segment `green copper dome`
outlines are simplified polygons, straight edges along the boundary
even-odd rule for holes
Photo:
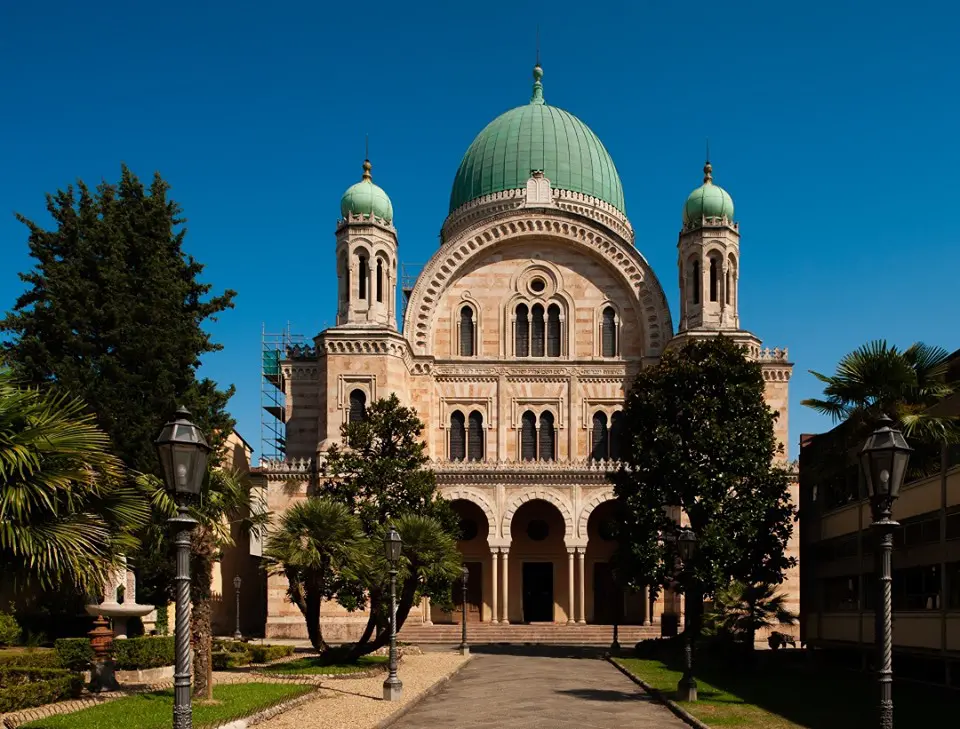
[[[620,179],[612,159],[597,136],[578,118],[563,110],[544,103],[541,80],[543,72],[538,64],[534,70],[534,90],[530,103],[507,111],[488,124],[472,142],[461,162],[454,181],[450,202],[450,212],[470,201],[492,193],[524,188],[533,170],[542,170],[553,188],[583,193],[603,200],[625,214],[623,193]]]
[[[348,218],[350,214],[379,217],[389,223],[393,218],[393,209],[391,201],[383,189],[372,182],[372,177],[370,173],[372,166],[369,160],[365,160],[363,166],[363,173],[362,180],[348,188],[341,199],[341,213],[344,218]]]
[[[698,223],[704,218],[715,218],[719,219],[725,217],[732,222],[734,218],[734,206],[731,196],[722,188],[712,183],[712,167],[708,160],[704,168],[704,184],[691,193],[684,204],[682,217],[684,226],[692,222]]]

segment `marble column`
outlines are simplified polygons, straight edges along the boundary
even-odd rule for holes
[[[423,598],[421,609],[423,613],[423,625],[428,626],[433,626],[431,610],[431,600],[429,596]]]
[[[574,563],[575,559],[575,548],[567,548],[568,556],[568,619],[567,624],[575,624],[575,567]]]
[[[491,623],[496,624],[499,622],[498,607],[498,575],[499,553],[498,548],[491,548],[492,581],[491,582],[492,587],[491,598]]]
[[[579,617],[578,621],[581,625],[586,623],[585,581],[585,547],[576,548],[578,559],[578,573],[579,605]]]
[[[508,564],[509,548],[501,548],[502,576],[502,613],[501,624],[509,624],[509,569]]]

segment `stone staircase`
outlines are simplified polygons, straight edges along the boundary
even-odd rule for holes
[[[609,646],[612,641],[613,625],[573,625],[544,623],[500,625],[496,624],[467,622],[467,638],[469,644],[530,644],[584,646]],[[461,637],[461,628],[459,624],[409,625],[403,627],[398,637],[400,641],[423,644],[459,644]],[[631,647],[640,640],[660,637],[660,625],[637,626],[627,625],[619,627],[618,641],[621,645]]]

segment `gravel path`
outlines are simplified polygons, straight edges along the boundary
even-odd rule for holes
[[[258,725],[263,729],[373,729],[382,720],[427,690],[437,681],[453,672],[467,659],[456,653],[431,652],[424,655],[406,655],[400,665],[399,675],[403,685],[403,696],[400,702],[386,702],[382,700],[382,687],[386,672],[371,678],[345,679],[323,681],[320,697]]]

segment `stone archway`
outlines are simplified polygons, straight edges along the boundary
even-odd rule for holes
[[[589,520],[591,515],[598,506],[605,502],[615,500],[615,495],[613,489],[606,489],[593,495],[585,502],[581,508],[578,520],[577,536],[582,543],[586,543],[587,539],[587,532]]]
[[[491,544],[495,543],[498,539],[500,531],[498,526],[499,520],[493,507],[485,495],[476,490],[465,487],[454,487],[441,490],[441,495],[449,501],[460,500],[472,502],[482,510],[487,521],[488,530],[487,539]]]
[[[560,512],[563,518],[565,527],[564,542],[569,546],[574,539],[574,522],[572,516],[572,511],[566,500],[558,493],[549,489],[533,489],[535,490],[520,493],[513,497],[505,508],[501,522],[501,533],[506,540],[510,533],[510,526],[517,510],[524,504],[533,500],[541,500],[553,504]]]

